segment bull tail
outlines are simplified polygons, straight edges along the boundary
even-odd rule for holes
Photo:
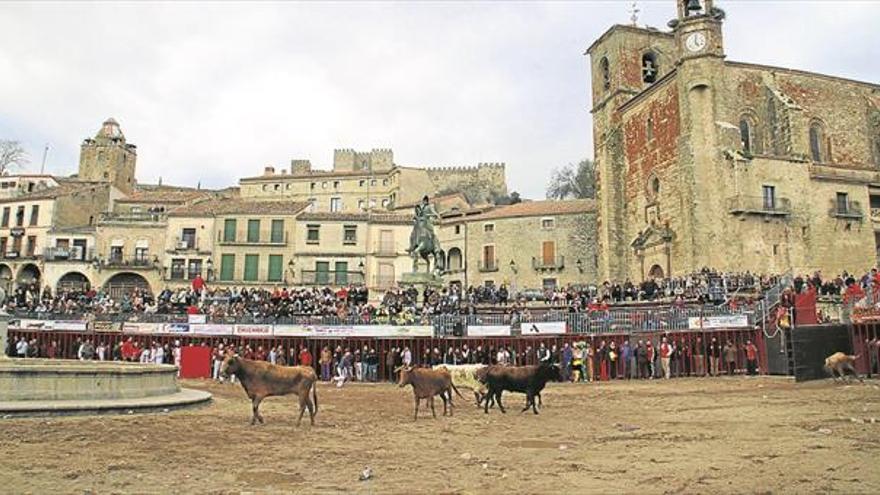
[[[318,410],[318,400],[316,392],[317,388],[317,381],[316,379],[313,383],[312,388],[312,393],[315,410],[315,414],[317,414]]]
[[[454,382],[450,382],[451,387],[455,392],[461,399],[464,399],[463,395],[462,395],[454,384]]]

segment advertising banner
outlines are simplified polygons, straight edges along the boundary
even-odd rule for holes
[[[692,317],[688,318],[688,325],[690,329],[715,329],[728,328],[749,327],[747,315],[740,315],[713,316],[703,317]]]
[[[190,334],[190,325],[187,323],[169,323],[163,325],[162,333],[171,334]]]
[[[161,325],[162,324],[152,323],[127,322],[123,324],[122,329],[123,333],[130,334],[154,334],[159,333]]]
[[[566,323],[563,321],[559,322],[541,322],[537,323],[533,322],[523,322],[521,325],[521,335],[525,336],[536,335],[557,335],[566,333]]]
[[[511,335],[511,331],[510,326],[504,325],[467,325],[467,336],[507,336]]]
[[[245,324],[243,325],[234,325],[234,335],[238,336],[253,337],[271,337],[273,333],[273,325],[251,324]]]
[[[189,326],[191,334],[197,335],[214,336],[228,336],[233,334],[234,325],[212,324],[190,324]]]
[[[205,324],[207,321],[207,315],[203,314],[192,314],[188,315],[188,323],[193,324]]]
[[[95,332],[108,333],[117,333],[121,331],[122,324],[119,322],[115,322],[103,320],[96,320],[92,322],[92,327]]]
[[[54,322],[50,320],[17,319],[19,320],[14,319],[9,321],[9,327],[24,330],[54,330]]]
[[[336,326],[314,325],[275,325],[275,336],[291,336],[317,338],[353,338],[357,337],[370,338],[396,338],[419,337],[429,337],[433,335],[433,326],[406,326],[384,325],[347,325]]]
[[[87,329],[87,325],[86,321],[78,320],[57,320],[53,322],[54,330],[59,331],[66,331],[85,332]]]

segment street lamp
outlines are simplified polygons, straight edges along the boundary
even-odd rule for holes
[[[208,258],[206,262],[207,278],[208,281],[213,281],[213,262],[211,258]]]
[[[511,260],[509,264],[511,271],[515,274],[518,272],[518,268],[514,260]]]
[[[583,273],[583,263],[581,259],[577,259],[576,264],[577,268],[580,273]]]

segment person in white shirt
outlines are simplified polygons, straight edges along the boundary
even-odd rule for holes
[[[145,346],[141,353],[140,359],[140,363],[145,364],[150,363],[151,361],[151,350],[150,346]]]
[[[179,377],[180,373],[181,357],[181,352],[180,341],[178,340],[174,342],[174,346],[172,350],[172,353],[175,366],[177,366],[178,370],[177,373]]]
[[[269,353],[268,358],[269,356],[269,361],[272,365],[276,364],[277,358],[276,346],[272,346]]]
[[[407,367],[411,365],[412,363],[412,354],[409,348],[405,347],[403,352],[402,359],[402,364]]]
[[[97,357],[98,355],[98,360],[103,361],[105,360],[106,348],[106,346],[102,343],[100,343],[96,349]]]
[[[19,341],[16,346],[16,353],[19,358],[23,358],[27,356],[28,344],[26,340],[22,337]]]
[[[164,350],[161,344],[157,343],[154,348],[152,355],[152,357],[154,364],[163,364],[164,360]]]

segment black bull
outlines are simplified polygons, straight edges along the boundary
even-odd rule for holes
[[[526,393],[526,404],[522,412],[531,407],[534,413],[538,414],[535,401],[535,397],[540,394],[548,381],[557,381],[561,379],[560,367],[553,365],[542,364],[529,366],[509,367],[495,366],[488,369],[486,373],[485,380],[488,389],[483,412],[488,413],[490,398],[494,399],[502,413],[506,412],[501,401],[502,391]]]

